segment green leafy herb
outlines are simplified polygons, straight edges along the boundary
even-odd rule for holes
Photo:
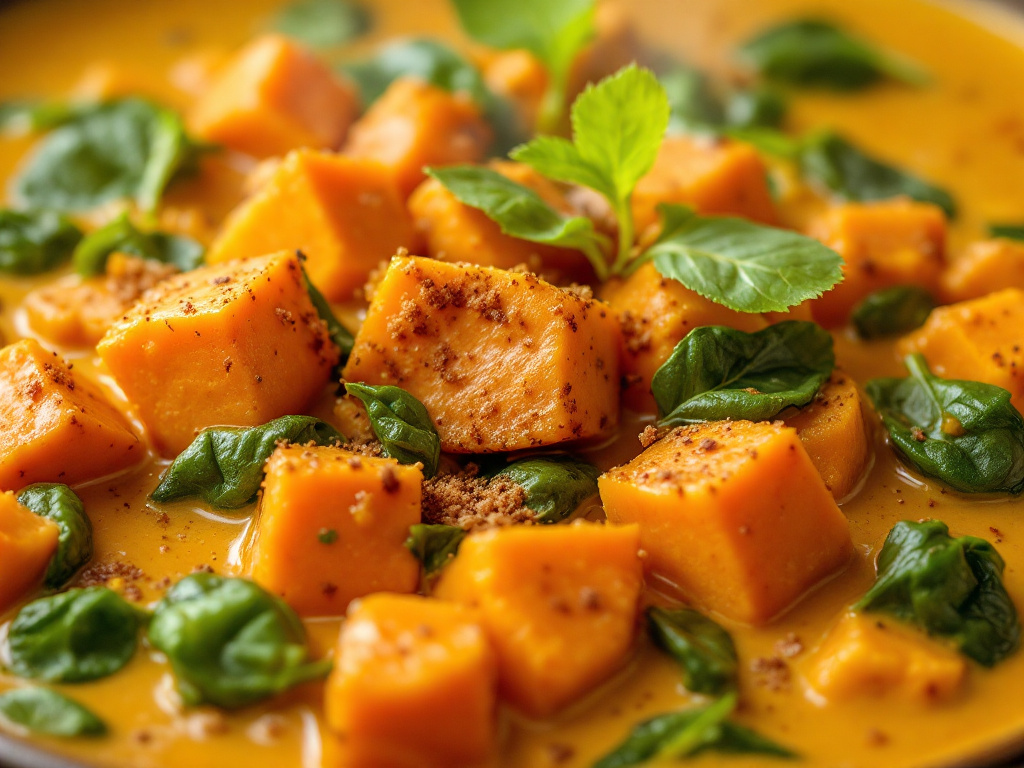
[[[9,669],[18,676],[54,682],[83,682],[105,677],[121,669],[134,656],[139,628],[143,621],[141,613],[113,591],[103,587],[88,587],[69,591],[35,600],[22,608],[11,623],[8,636]]]
[[[149,630],[150,643],[167,656],[175,675],[179,692],[187,705],[206,703],[230,709],[243,707],[282,692],[298,684],[325,677],[332,666],[328,660],[309,661],[305,632],[301,621],[286,603],[247,579],[223,577],[208,573],[195,573],[179,581],[156,607]]]
[[[263,467],[280,440],[301,444],[331,445],[345,442],[345,437],[327,423],[311,416],[293,415],[278,418],[258,427],[247,428],[237,427],[207,428],[168,467],[150,498],[162,503],[182,498],[197,497],[219,509],[237,509],[254,501],[264,474]]]
[[[69,258],[82,237],[80,230],[60,213],[47,210],[21,212],[10,210],[0,210],[0,271],[13,274],[24,275],[38,274],[58,267]]]
[[[316,48],[329,48],[339,46],[368,32],[373,24],[371,14],[363,5],[346,0],[298,0],[283,8],[277,15],[273,24],[275,30]]]
[[[829,21],[811,18],[790,21],[771,28],[743,44],[738,52],[741,59],[766,78],[797,87],[829,89],[839,91],[856,91],[872,85],[888,77],[916,86],[927,82],[927,76],[918,66],[892,55],[849,33]]]
[[[970,536],[951,538],[946,524],[935,520],[920,522],[899,521],[889,533],[878,557],[876,582],[862,599],[854,606],[855,610],[886,613],[917,626],[930,634],[952,640],[964,654],[985,666],[994,666],[1017,650],[1020,644],[1021,628],[1016,609],[1002,582],[1004,561],[988,541]]]
[[[467,534],[464,530],[455,526],[436,524],[417,524],[410,527],[409,535],[403,545],[421,562],[425,576],[431,576],[440,570],[455,556],[462,541]]]
[[[163,232],[144,232],[135,227],[126,212],[99,229],[86,236],[74,250],[73,263],[77,273],[86,277],[103,274],[110,255],[119,252],[175,266],[181,271],[189,271],[201,265],[205,251],[201,244],[190,238]]]
[[[906,357],[904,362],[911,376],[903,379],[886,378],[869,381],[865,390],[882,419],[896,450],[923,474],[937,478],[958,490],[969,493],[1005,492],[1019,495],[1024,489],[1024,419],[1011,402],[1011,393],[999,387],[981,382],[944,379],[931,373],[923,356],[917,354]]]
[[[670,106],[670,116],[667,129],[671,133],[713,132],[725,123],[725,110],[721,99],[713,89],[707,76],[697,70],[687,67],[678,67],[659,76]]]
[[[402,388],[391,386],[377,386],[355,383],[345,383],[347,393],[358,398],[365,406],[373,432],[382,445],[384,454],[404,464],[422,463],[424,477],[429,478],[436,474],[440,458],[440,439],[433,422],[422,403]]]
[[[55,691],[39,687],[25,687],[12,689],[0,694],[0,718],[35,733],[61,737],[92,737],[105,735],[108,729],[103,721],[81,704]]]
[[[935,307],[935,300],[929,292],[920,286],[908,285],[892,287],[875,292],[864,299],[852,312],[851,319],[860,337],[866,339],[873,339],[903,334],[921,326]]]
[[[783,124],[788,110],[787,101],[779,91],[765,87],[755,87],[748,89],[735,91],[727,99],[725,113],[725,122],[728,127],[741,130],[766,128],[777,129]]]
[[[592,464],[567,456],[535,456],[514,461],[501,469],[495,475],[509,478],[524,489],[526,496],[525,505],[536,513],[535,521],[541,523],[555,523],[566,519],[576,511],[582,502],[598,493],[597,478],[602,472]]]
[[[74,119],[81,114],[95,107],[94,102],[45,102],[29,99],[0,103],[0,131],[16,133],[16,134],[49,130]]]
[[[176,113],[139,99],[124,99],[80,109],[46,137],[14,184],[14,193],[27,207],[63,211],[89,210],[114,200],[131,199],[147,212],[154,209],[167,185],[175,175],[192,167],[202,147],[188,139],[181,119]]]
[[[598,269],[599,277],[608,276],[603,249],[608,246],[608,238],[596,231],[590,218],[582,216],[566,216],[554,209],[535,192],[486,167],[467,165],[428,169],[428,173],[439,181],[463,204],[479,209],[500,226],[502,232],[510,236],[538,243],[583,251]]]
[[[728,632],[715,622],[692,609],[667,610],[655,607],[648,610],[647,615],[649,632],[655,644],[674,658],[683,670],[685,688],[690,692],[716,696],[736,690],[738,678],[738,659],[732,639]]]
[[[654,761],[685,758],[708,752],[717,752],[725,754],[756,754],[785,759],[797,758],[797,754],[749,729],[726,720],[737,704],[736,694],[730,694],[709,705],[655,717],[639,724],[621,744],[594,764],[592,768],[626,768]]]
[[[694,327],[677,345],[668,359],[654,375],[651,388],[659,409],[659,424],[668,426],[722,419],[748,419],[754,421],[770,419],[786,407],[807,405],[834,369],[833,341],[830,335],[814,323],[802,321],[784,321],[751,334],[721,326]]]
[[[799,163],[803,175],[812,182],[820,185],[841,199],[856,201],[874,201],[906,196],[918,201],[937,205],[952,219],[956,214],[956,203],[947,191],[867,154],[840,136],[829,131],[805,137],[800,143]]]
[[[660,205],[663,224],[661,234],[643,256],[643,260],[652,260],[661,275],[674,279],[703,296],[737,311],[748,312],[782,311],[807,299],[819,296],[842,279],[841,256],[814,239],[786,230],[759,225],[743,219],[727,217],[701,217],[681,205]]]
[[[18,502],[39,516],[53,521],[59,526],[58,546],[45,574],[44,583],[48,588],[57,589],[64,585],[92,557],[93,539],[91,522],[79,497],[66,485],[53,483],[37,483],[27,487],[18,494]]]
[[[350,331],[337,319],[329,303],[312,282],[303,268],[303,276],[308,295],[321,320],[326,324],[329,336],[340,352],[339,361],[335,370],[339,372],[347,360],[354,346],[354,338]]]
[[[1002,223],[993,223],[988,226],[989,236],[996,238],[1003,238],[1024,241],[1024,224]]]
[[[338,538],[338,534],[335,529],[321,528],[317,535],[317,539],[321,544],[330,545],[336,542]]]

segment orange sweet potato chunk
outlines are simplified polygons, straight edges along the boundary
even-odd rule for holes
[[[256,426],[283,415],[301,412],[327,382],[339,355],[307,294],[297,256],[285,252],[209,266],[172,277],[152,289],[107,332],[96,349],[145,424],[157,449],[169,457],[181,452],[203,428],[215,425]]]
[[[605,473],[599,480],[600,494],[609,520],[615,523],[638,523],[648,570],[675,583],[686,596],[705,609],[742,622],[760,625],[789,607],[814,585],[845,566],[853,551],[848,525],[793,429],[762,422],[707,422],[675,429],[628,464]]]
[[[846,373],[836,370],[811,403],[792,414],[788,411],[783,414],[786,425],[795,429],[805,449],[834,498],[839,502],[852,492],[864,474],[870,457],[867,423],[865,419],[862,401],[856,383]]]
[[[1006,239],[996,239],[976,242],[970,245],[963,254],[954,260],[942,276],[943,296],[947,301],[956,302],[980,298],[990,293],[1006,288],[1024,289],[1024,243]]]
[[[900,340],[898,348],[901,355],[918,352],[924,355],[934,373],[942,377],[986,382],[1010,390],[1013,405],[1019,410],[1024,410],[1024,289],[1009,288],[978,299],[936,308],[922,327]]]
[[[380,282],[343,374],[348,381],[401,386],[426,405],[441,438],[442,450],[460,453],[503,452],[594,438],[611,434],[617,426],[619,389],[618,324],[606,305],[551,286],[533,275],[407,256],[396,256]]]
[[[607,678],[624,663],[634,638],[642,575],[637,527],[579,523],[561,526],[513,526],[472,534],[465,539],[454,561],[443,572],[434,595],[476,608],[497,652],[501,695],[528,716],[543,717],[558,711]]]
[[[17,490],[36,481],[59,482],[72,485],[118,471],[142,460],[146,451],[124,418],[105,398],[96,386],[81,376],[76,376],[63,360],[31,339],[24,339],[0,350],[0,489]]]
[[[349,156],[376,160],[386,165],[404,199],[426,178],[422,167],[478,162],[484,157],[494,135],[477,106],[464,94],[452,93],[413,78],[399,78],[391,84],[385,92],[353,126],[343,150]]]
[[[662,277],[653,264],[648,262],[626,279],[614,279],[605,284],[600,295],[616,313],[622,328],[622,347],[621,356],[625,388],[623,394],[625,404],[637,411],[655,412],[656,406],[650,391],[652,377],[668,358],[677,344],[695,327],[711,325],[726,326],[747,332],[754,332],[767,327],[768,323],[761,315],[736,312],[703,297],[676,281]]]
[[[411,248],[417,245],[411,219],[388,171],[377,162],[306,150],[290,153],[256,192],[229,216],[206,256],[210,264],[282,250],[299,250],[307,256],[306,268],[311,280],[330,301],[342,301],[352,298],[365,284],[371,271],[402,247]]]
[[[756,150],[747,144],[670,135],[663,142],[654,165],[650,172],[639,181],[631,201],[638,233],[658,222],[657,205],[661,203],[681,204],[693,207],[700,214],[737,216],[768,224],[776,223],[777,215],[767,181],[767,169]]]
[[[253,542],[243,559],[245,572],[265,588],[281,597],[303,616],[342,615],[352,600],[377,591],[412,592],[418,587],[419,563],[403,544],[411,526],[420,522],[422,474],[418,467],[401,465],[393,459],[360,456],[338,447],[280,446],[268,460]]]
[[[521,49],[507,51],[487,50],[477,58],[487,87],[497,95],[504,97],[516,105],[523,127],[531,128],[535,125],[548,87],[549,77],[545,65],[531,52]]]
[[[36,515],[18,503],[13,492],[0,492],[0,612],[5,610],[41,580],[57,547],[59,532],[57,524],[45,518]]]
[[[269,35],[254,40],[227,63],[193,107],[188,116],[189,127],[196,136],[259,158],[278,156],[300,147],[338,148],[356,114],[356,98],[351,86],[337,79],[328,67],[312,54],[284,37]]]
[[[838,252],[843,258],[843,282],[810,303],[815,320],[827,328],[845,325],[854,307],[871,293],[891,286],[913,284],[937,294],[945,260],[946,218],[938,206],[901,199],[889,201],[860,204],[850,203],[835,207],[810,225],[810,234]]]
[[[472,611],[459,605],[411,595],[375,594],[355,602],[341,631],[335,665],[327,684],[325,708],[329,728],[343,739],[344,765],[383,768],[451,768],[480,765],[494,750],[496,735],[496,660],[487,637]]]

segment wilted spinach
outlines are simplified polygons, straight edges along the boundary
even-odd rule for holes
[[[18,494],[18,502],[39,516],[52,520],[59,528],[58,547],[50,562],[44,577],[45,586],[52,589],[59,589],[91,558],[93,549],[93,538],[91,522],[79,497],[67,485],[52,483],[37,483],[27,487]]]
[[[349,0],[298,0],[284,7],[274,18],[273,27],[279,32],[294,38],[307,45],[317,48],[329,48],[339,46],[368,32],[372,26],[372,16],[365,6]]]
[[[312,282],[303,267],[302,273],[306,289],[311,301],[319,316],[324,322],[327,328],[329,336],[340,352],[339,361],[334,372],[338,374],[347,360],[354,346],[354,338],[350,331],[337,319],[329,303]]]
[[[0,717],[31,732],[59,737],[100,736],[107,734],[107,727],[103,721],[81,704],[53,690],[35,686],[12,689],[0,694]]]
[[[34,275],[51,270],[66,262],[83,236],[81,231],[64,216],[54,211],[44,210],[22,212],[10,210],[0,210],[0,271],[20,275]]]
[[[193,270],[202,264],[205,250],[201,244],[191,238],[158,231],[146,232],[139,230],[125,213],[85,237],[73,251],[73,264],[77,273],[85,277],[89,277],[101,274],[105,271],[107,261],[111,254],[119,252],[171,265],[183,272]]]
[[[668,610],[655,607],[647,610],[647,626],[653,642],[677,661],[683,672],[684,685],[690,692],[715,696],[720,696],[736,689],[738,681],[738,659],[731,636],[723,627],[695,610],[689,609]]]
[[[429,577],[439,571],[455,556],[462,541],[467,534],[464,530],[455,526],[439,524],[417,524],[410,527],[409,535],[403,545],[422,563],[424,575]]]
[[[919,327],[923,324],[936,304],[931,294],[924,288],[914,285],[906,285],[887,288],[871,294],[855,307],[850,318],[860,337],[866,339],[873,339],[903,334]]]
[[[788,106],[786,100],[777,90],[763,86],[719,92],[704,73],[692,68],[680,66],[658,76],[667,94],[671,108],[671,112],[668,129],[670,133],[709,133],[713,135],[730,132],[735,129],[778,128],[784,121]]]
[[[1004,223],[993,223],[988,226],[989,236],[996,238],[1003,238],[1024,241],[1024,224]]]
[[[516,460],[495,473],[495,477],[507,477],[524,489],[526,496],[525,505],[535,512],[535,522],[554,523],[564,520],[573,514],[582,502],[598,493],[597,478],[601,473],[595,465],[567,456],[536,456]]]
[[[346,391],[360,400],[366,409],[372,430],[382,445],[384,454],[404,464],[422,463],[424,477],[429,478],[436,474],[440,458],[440,440],[434,424],[423,404],[409,393],[399,387],[346,383]]]

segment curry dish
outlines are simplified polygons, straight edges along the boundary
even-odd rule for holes
[[[1024,22],[999,6],[923,0],[600,0],[257,0],[156,2],[32,0],[0,8],[0,155],[0,335],[0,751],[20,741],[89,766],[351,768],[604,768],[675,764],[923,767],[990,764],[1024,747],[1020,606],[1024,604],[1024,330]]]

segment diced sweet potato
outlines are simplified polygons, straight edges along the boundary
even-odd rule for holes
[[[59,528],[56,523],[36,515],[18,503],[13,491],[0,493],[0,612],[5,610],[28,590],[40,582],[58,545]]]
[[[633,194],[632,205],[638,234],[658,222],[657,205],[663,203],[689,205],[701,214],[737,216],[768,224],[776,223],[777,216],[767,181],[767,168],[754,147],[738,142],[711,140],[682,136],[670,136],[663,142],[654,165],[650,172],[640,180]]]
[[[1006,288],[1024,289],[1024,243],[1006,239],[977,241],[970,245],[962,255],[953,261],[942,276],[943,297],[950,302],[965,301],[982,297],[990,293]]]
[[[326,688],[326,714],[329,728],[343,738],[344,765],[390,768],[450,768],[480,765],[493,752],[496,735],[496,661],[488,640],[474,613],[462,606],[422,597],[378,594],[356,601],[342,629],[334,667]]]
[[[544,64],[532,53],[523,49],[500,51],[488,49],[485,54],[478,57],[485,83],[492,92],[507,99],[516,105],[523,126],[531,130],[535,124],[548,86],[549,78]]]
[[[803,665],[804,675],[812,689],[828,701],[842,701],[860,697],[877,697],[890,696],[925,704],[933,704],[949,700],[960,690],[966,680],[967,668],[965,660],[954,651],[946,648],[920,634],[889,619],[880,619],[876,616],[851,613],[845,615]]]
[[[371,271],[402,247],[415,247],[416,241],[411,219],[386,169],[378,162],[313,151],[297,151],[288,155],[256,192],[230,215],[207,255],[208,263],[217,263],[285,249],[302,251],[307,256],[306,268],[311,280],[330,301],[342,301],[351,298],[364,286]]]
[[[420,522],[422,474],[418,467],[401,465],[393,459],[363,456],[335,447],[280,446],[268,461],[253,541],[243,558],[244,571],[268,590],[282,597],[301,615],[342,615],[351,601],[376,591],[414,592],[418,584],[419,564],[404,544],[411,526]]]
[[[424,178],[423,167],[477,162],[483,159],[492,140],[493,133],[477,106],[463,93],[452,93],[413,78],[398,78],[354,125],[343,149],[349,156],[376,160],[387,166],[401,194],[406,198]]]
[[[189,125],[194,134],[202,138],[260,158],[282,155],[299,147],[338,148],[356,114],[356,98],[352,87],[335,77],[329,67],[310,53],[284,37],[269,34],[252,42],[227,63],[195,105],[188,116]]]
[[[24,339],[0,350],[0,489],[17,490],[31,483],[45,481],[75,484],[121,470],[144,459],[145,450],[125,419],[105,398],[97,387],[83,377],[74,375],[68,365],[54,353],[46,351],[33,339]]]
[[[521,265],[556,282],[567,282],[571,279],[586,281],[592,278],[586,257],[579,251],[538,244],[503,234],[499,226],[479,210],[462,204],[436,179],[428,179],[418,187],[408,201],[409,210],[414,220],[416,229],[424,236],[428,255],[445,261],[462,262],[508,269]],[[534,190],[552,207],[566,215],[580,215],[568,201],[562,189],[527,166],[510,162],[496,162],[492,167],[510,179]]]
[[[1013,405],[1019,410],[1024,410],[1024,289],[1009,288],[979,299],[936,308],[922,327],[901,339],[897,347],[902,355],[918,352],[924,355],[934,373],[942,377],[987,382],[1011,391]]]
[[[704,608],[735,620],[755,624],[766,622],[791,605],[815,584],[845,566],[853,551],[848,525],[793,429],[764,422],[709,422],[675,429],[628,464],[605,473],[599,480],[600,495],[610,522],[639,524],[648,570],[676,584],[685,595]]]
[[[437,426],[443,451],[463,453],[505,452],[609,435],[617,426],[619,381],[618,359],[619,329],[611,311],[601,302],[588,300],[550,285],[532,275],[400,255],[394,258],[376,291],[343,375],[349,381],[402,386],[424,404]]]
[[[861,398],[856,384],[846,373],[836,370],[810,404],[791,414],[788,410],[783,414],[786,425],[795,429],[805,449],[834,498],[839,502],[851,493],[863,475],[870,457],[867,426]]]
[[[657,407],[650,392],[651,381],[658,368],[666,361],[677,344],[696,326],[721,325],[748,332],[761,330],[769,325],[761,315],[736,312],[702,297],[677,281],[663,277],[649,261],[626,279],[614,279],[605,284],[600,295],[616,313],[622,328],[622,365],[625,388],[623,394],[625,404],[636,410],[653,412]]]
[[[501,694],[529,716],[541,717],[553,714],[601,682],[623,664],[634,637],[642,575],[637,527],[579,523],[565,526],[513,526],[472,534],[463,542],[455,560],[443,571],[435,596],[477,608],[497,652]]]
[[[946,220],[942,210],[936,206],[903,199],[882,202],[845,204],[834,208],[810,225],[810,234],[838,252],[843,258],[843,281],[819,298],[811,301],[814,320],[829,328],[845,325],[855,305],[873,292],[897,285],[919,285],[936,294],[945,259]]]
[[[339,354],[307,294],[298,258],[293,253],[280,253],[203,268],[172,277],[153,288],[108,331],[96,349],[143,420],[158,451],[173,456],[185,448],[202,428],[215,425],[256,426],[283,415],[300,412],[325,387]]]

